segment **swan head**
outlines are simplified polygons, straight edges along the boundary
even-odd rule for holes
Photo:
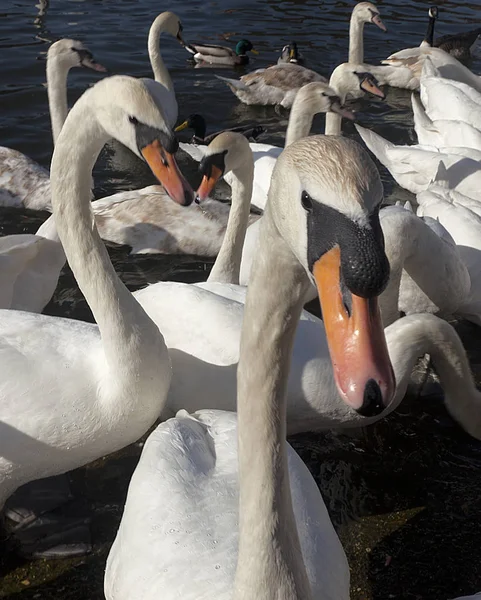
[[[342,107],[342,102],[337,92],[326,83],[318,82],[312,82],[303,86],[297,93],[293,104],[292,111],[301,111],[302,113],[313,114],[324,112],[334,112],[350,120],[354,120],[354,114],[349,110]]]
[[[380,16],[380,12],[374,4],[370,2],[360,2],[354,7],[352,15],[357,21],[364,23],[373,23],[382,30],[386,32],[387,30],[386,26],[383,23]]]
[[[174,37],[184,46],[185,43],[182,37],[183,26],[179,18],[176,14],[170,11],[165,11],[157,16],[152,25],[150,30],[157,30],[168,34]]]
[[[154,174],[164,187],[171,198],[181,205],[190,205],[194,196],[192,189],[181,173],[175,161],[174,154],[178,148],[178,142],[174,133],[168,125],[162,109],[156,103],[151,95],[147,81],[125,76],[114,76],[100,81],[83,95],[93,108],[93,112],[99,124],[110,137],[116,139],[127,147],[140,158],[148,163]]]
[[[380,413],[389,405],[395,390],[395,380],[388,353],[377,299],[387,285],[389,277],[389,263],[384,250],[384,241],[379,219],[379,209],[383,196],[383,190],[378,171],[365,151],[355,141],[335,136],[310,136],[292,144],[280,154],[273,172],[266,211],[281,236],[318,290],[335,379],[340,395],[348,405],[364,416],[372,416]]]
[[[379,88],[379,84],[374,76],[368,71],[366,65],[350,63],[344,63],[335,68],[329,80],[329,85],[336,90],[343,103],[348,96],[356,98],[362,96],[366,93],[385,99],[385,93]]]
[[[53,59],[60,63],[68,69],[75,67],[85,67],[100,72],[105,72],[108,70],[95,60],[92,54],[86,46],[81,41],[65,38],[57,41],[51,45],[48,51],[48,60]]]
[[[201,202],[211,193],[218,180],[229,172],[235,173],[250,167],[253,172],[253,158],[249,143],[245,136],[236,132],[225,132],[220,134],[211,142],[207,148],[203,158],[199,165],[199,170],[202,176],[202,180],[197,192],[197,201]],[[252,172],[250,176],[252,179]]]
[[[438,17],[438,7],[434,6],[433,6],[429,8],[428,13],[429,17],[433,19],[437,19]]]

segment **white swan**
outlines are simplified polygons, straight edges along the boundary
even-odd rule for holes
[[[239,361],[237,395],[238,453],[234,414],[203,411],[190,417],[185,411],[159,427],[148,439],[130,486],[123,518],[107,563],[105,583],[106,600],[125,600],[136,595],[143,598],[227,599],[260,598],[295,600],[347,600],[349,596],[349,572],[345,556],[312,479],[285,443],[286,425],[286,382],[293,339],[309,280],[314,277],[318,284],[333,360],[337,361],[344,336],[352,342],[356,336],[328,326],[340,313],[340,247],[331,248],[333,238],[347,251],[351,243],[360,251],[365,225],[347,229],[354,216],[364,219],[377,205],[381,197],[379,176],[369,159],[353,141],[319,136],[300,140],[285,150],[276,165],[259,243],[259,251],[246,304]],[[350,286],[370,299],[353,296],[353,319],[361,318],[358,332],[368,346],[381,330],[375,302],[384,281],[386,263],[379,238],[370,234],[358,266],[376,256],[382,275],[369,281],[346,273]],[[350,362],[338,363],[338,385],[343,392],[357,364],[361,373],[358,391],[349,397],[361,407],[371,385],[382,403],[389,401],[394,388],[385,348],[368,366],[361,346],[356,343]],[[373,330],[361,315],[372,302]],[[384,392],[369,380],[375,369],[380,374]],[[343,178],[333,179],[331,174],[342,165]],[[235,389],[230,392],[235,402]]]
[[[348,62],[355,64],[364,63],[364,45],[363,41],[364,27],[364,23],[372,23],[384,31],[388,31],[381,20],[379,9],[373,3],[369,2],[358,2],[354,8],[351,15],[349,34],[349,55]]]
[[[437,219],[449,232],[455,241],[461,258],[467,269],[470,277],[470,286],[468,296],[454,313],[481,326],[481,203],[465,197],[457,192],[450,190],[444,174],[440,174],[436,183],[416,197],[419,204],[418,215],[427,216]],[[445,171],[442,166],[440,171]]]
[[[397,146],[374,132],[356,124],[356,129],[368,148],[389,171],[397,183],[402,187],[415,194],[425,191],[435,178],[441,161],[449,168],[450,186],[467,195],[477,194],[481,188],[481,150],[459,147],[438,148],[412,145]]]
[[[73,107],[59,136],[53,155],[51,173],[52,201],[58,232],[73,273],[99,325],[11,310],[0,310],[0,410],[2,449],[0,461],[0,507],[18,487],[31,480],[65,472],[118,449],[138,439],[156,419],[163,406],[170,383],[170,362],[163,336],[117,276],[92,221],[89,194],[90,176],[96,158],[105,142],[114,136],[147,162],[179,203],[186,200],[186,184],[175,170],[171,153],[176,147],[175,136],[143,82],[129,77],[114,77],[102,81],[87,91]]]
[[[13,149],[5,147],[0,147],[0,206],[24,207],[35,210],[51,210],[49,174],[47,170],[25,155]],[[92,55],[86,47],[80,41],[69,39],[61,39],[50,46],[47,55],[47,88],[54,145],[68,112],[66,84],[68,75],[71,68],[78,67],[86,67],[93,70],[105,72],[105,68],[94,60]]]

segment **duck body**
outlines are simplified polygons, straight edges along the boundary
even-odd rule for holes
[[[204,62],[210,64],[216,65],[239,66],[249,64],[249,58],[246,52],[250,51],[257,53],[252,44],[249,40],[240,40],[234,49],[219,45],[199,44],[196,43],[192,44],[184,44],[185,49],[193,55],[193,59],[199,63]]]
[[[140,596],[146,600],[162,597],[168,600],[181,596],[186,600],[231,600],[238,553],[239,523],[239,494],[237,440],[237,417],[235,413],[215,410],[201,410],[191,415],[182,410],[173,418],[158,426],[146,442],[137,468],[132,478],[122,522],[107,561],[105,584],[106,600],[125,600]],[[288,465],[296,522],[300,535],[303,558],[307,568],[314,597],[332,600],[347,600],[349,596],[347,560],[316,485],[307,468],[293,449],[288,445]],[[193,556],[200,567],[196,577],[184,576],[192,571]]]
[[[293,63],[284,63],[255,71],[243,76],[238,80],[216,76],[226,82],[233,93],[245,104],[268,105],[280,105],[286,108],[290,108],[299,89],[306,84],[313,82],[327,82],[326,78],[311,70]]]

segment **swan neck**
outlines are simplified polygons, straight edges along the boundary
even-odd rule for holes
[[[69,67],[65,65],[54,57],[47,57],[47,89],[53,139],[53,144],[55,145],[68,113],[67,94],[67,80]]]
[[[349,51],[348,62],[351,63],[362,64],[364,61],[364,50],[363,41],[364,23],[357,15],[354,11],[350,19],[349,41]]]
[[[338,114],[330,111],[326,113],[325,130],[325,135],[341,135],[342,131],[341,124],[342,126],[342,117]]]
[[[254,167],[252,153],[238,170],[232,172],[232,204],[224,237],[220,250],[207,281],[235,284],[239,285],[242,252],[248,224],[253,185]]]
[[[163,60],[160,51],[160,36],[165,30],[164,26],[165,20],[164,15],[161,15],[155,19],[150,29],[148,39],[148,52],[155,80],[165,86],[167,90],[173,93],[174,91],[174,86],[172,80]]]
[[[68,116],[55,147],[51,165],[52,207],[58,234],[74,276],[91,309],[99,327],[107,360],[117,361],[123,357],[127,362],[123,368],[127,370],[138,361],[139,344],[152,342],[158,345],[164,341],[159,331],[117,276],[95,225],[90,202],[90,185],[92,169],[101,149],[110,137],[100,125],[96,118],[95,110],[90,107],[88,101],[93,88],[81,97]]]
[[[303,559],[293,511],[288,472],[286,435],[286,388],[294,337],[308,283],[306,275],[279,234],[271,217],[269,203],[262,221],[256,258],[252,268],[245,307],[238,370],[238,444],[240,501],[239,508],[239,551],[233,598],[237,600],[249,600],[253,598],[293,600],[310,600],[312,596]]]
[[[301,101],[294,101],[288,123],[287,131],[286,134],[285,147],[305,137],[309,136],[311,129],[314,116],[312,110],[309,110],[305,103]]]

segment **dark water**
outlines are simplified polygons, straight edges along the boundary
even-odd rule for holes
[[[480,522],[481,446],[460,431],[446,414],[439,393],[418,398],[413,394],[396,414],[363,432],[298,435],[292,441],[319,483],[348,554],[352,572],[352,598],[359,600],[411,599],[442,600],[481,590],[481,531]],[[151,76],[146,48],[149,25],[161,10],[174,10],[183,21],[185,39],[218,43],[248,37],[260,52],[247,69],[274,64],[279,50],[288,40],[295,39],[311,67],[326,75],[339,63],[347,59],[348,21],[354,2],[307,0],[254,0],[215,2],[155,2],[151,0],[37,0],[0,0],[0,144],[18,149],[48,167],[52,148],[45,85],[45,55],[50,43],[62,37],[80,38],[112,73],[125,73],[137,76]],[[72,515],[92,515],[94,551],[88,558],[65,561],[27,561],[10,552],[0,561],[0,598],[62,598],[92,600],[103,598],[102,582],[105,559],[119,521],[129,477],[136,463],[140,447],[134,446],[109,459],[76,471],[70,477],[75,498],[66,510]],[[243,122],[257,121],[267,125],[268,132],[263,141],[282,144],[287,118],[268,107],[245,107],[215,78],[213,69],[194,69],[178,44],[167,36],[161,40],[162,52],[175,84],[181,118],[198,111],[206,117],[209,131]],[[418,1],[377,2],[389,31],[387,35],[373,26],[365,26],[366,62],[376,63],[394,51],[419,44],[425,34],[427,5]],[[114,263],[126,284],[133,289],[161,279],[196,281],[205,279],[210,265],[191,257],[130,257],[126,248],[109,248]],[[358,103],[358,121],[399,144],[413,141],[409,92],[389,89],[387,100]],[[146,185],[153,181],[143,169],[118,170],[104,153],[95,171],[96,196]],[[479,26],[481,4],[473,1],[440,1],[439,35]],[[89,312],[67,267],[47,313],[89,320]],[[0,211],[0,234],[34,232],[47,215],[6,209]],[[69,98],[72,103],[99,76],[75,68],[69,78]],[[478,331],[473,325],[458,325],[479,376]],[[381,170],[389,199],[409,197]],[[315,119],[314,131],[323,131],[323,117]],[[352,124],[345,125],[345,134],[355,136]],[[473,70],[481,72],[481,63],[474,61]]]

